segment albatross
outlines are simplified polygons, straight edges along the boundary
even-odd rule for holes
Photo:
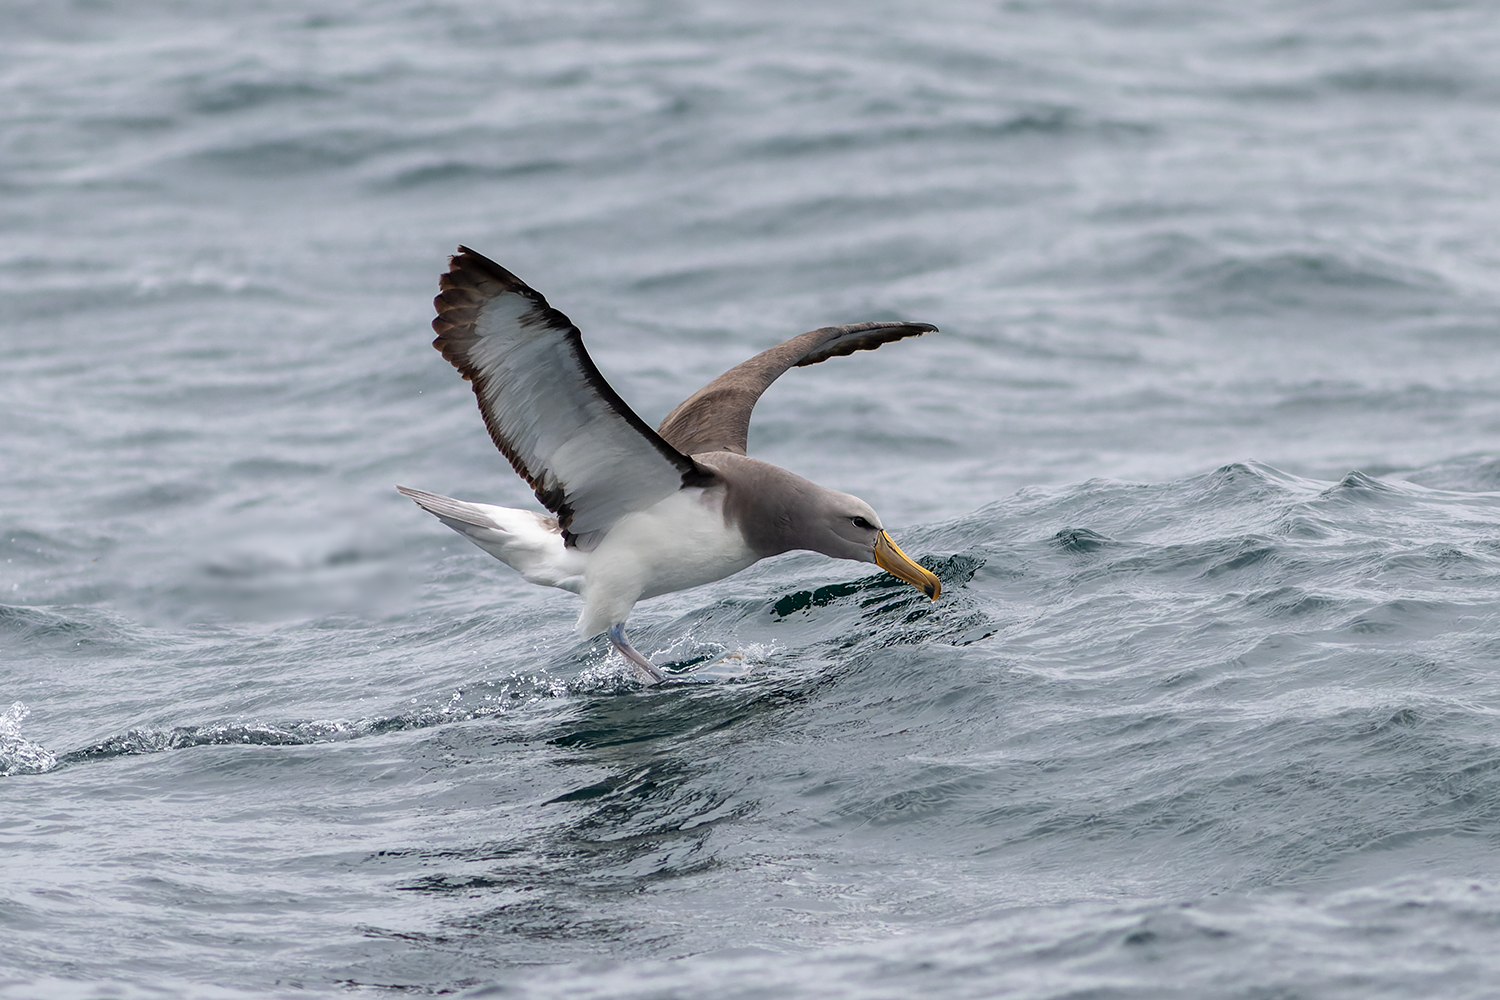
[[[615,392],[588,356],[576,325],[510,271],[462,245],[439,280],[433,345],[471,383],[490,437],[550,514],[475,503],[399,486],[398,491],[533,583],[573,592],[584,599],[576,630],[584,639],[604,632],[644,685],[660,684],[665,674],[627,641],[624,624],[637,601],[722,579],[770,556],[798,549],[876,565],[938,600],[941,581],[898,548],[869,504],[746,455],[750,414],[760,396],[783,372],[938,329],[925,323],[873,322],[821,328],[792,338],[727,371],[679,404],[654,432]]]

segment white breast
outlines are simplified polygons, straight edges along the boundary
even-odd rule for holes
[[[684,489],[644,510],[626,515],[616,522],[588,557],[582,593],[586,603],[577,625],[579,635],[590,636],[626,619],[635,601],[722,579],[758,561],[737,528],[724,523],[722,489]]]

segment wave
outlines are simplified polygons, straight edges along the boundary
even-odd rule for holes
[[[624,963],[584,963],[519,970],[497,981],[470,987],[459,996],[537,998],[564,995],[606,995],[623,1000],[653,997],[712,995],[734,1000],[764,997],[941,995],[954,997],[1001,996],[1032,1000],[1064,996],[1241,995],[1239,984],[1255,983],[1247,994],[1332,997],[1365,995],[1373,982],[1389,995],[1480,997],[1498,967],[1491,947],[1500,891],[1493,881],[1398,879],[1322,897],[1273,893],[1246,900],[1090,902],[1021,906],[951,919],[943,926],[874,941],[844,942],[809,953],[786,954],[754,946],[665,960]]]
[[[749,141],[740,147],[741,155],[774,160],[835,152],[856,151],[934,143],[985,144],[1016,142],[1037,139],[1095,139],[1107,141],[1138,141],[1153,136],[1158,130],[1149,123],[1096,116],[1074,106],[1040,106],[989,119],[959,119],[943,121],[910,120],[893,122],[877,119],[861,126],[830,129],[825,126],[807,134],[781,133]]]
[[[1388,317],[1392,311],[1430,313],[1436,305],[1453,303],[1457,293],[1435,275],[1406,266],[1324,250],[1298,249],[1254,254],[1224,255],[1221,260],[1188,269],[1179,278],[1175,301],[1182,310],[1195,314],[1261,314],[1292,310],[1312,310],[1364,317]]]

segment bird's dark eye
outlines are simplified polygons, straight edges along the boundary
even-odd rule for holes
[[[874,527],[868,520],[861,516],[856,516],[851,519],[851,523],[857,528],[874,530]]]

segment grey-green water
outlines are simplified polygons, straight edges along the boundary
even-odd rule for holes
[[[540,997],[1480,997],[1500,978],[1500,234],[1499,17],[1481,3],[1115,3],[470,5],[403,1],[377,4],[10,3],[0,35],[0,940],[0,997],[150,997],[386,993]],[[799,554],[637,608],[631,634],[682,680],[644,693],[602,643],[573,639],[574,598],[532,588],[393,493],[397,481],[514,507],[535,503],[488,442],[467,388],[427,343],[435,275],[460,241],[510,266],[579,324],[601,369],[650,423],[717,372],[784,337],[822,324],[902,317],[939,324],[942,333],[788,374],[760,404],[751,453],[867,499],[946,586],[938,605],[863,566]]]

